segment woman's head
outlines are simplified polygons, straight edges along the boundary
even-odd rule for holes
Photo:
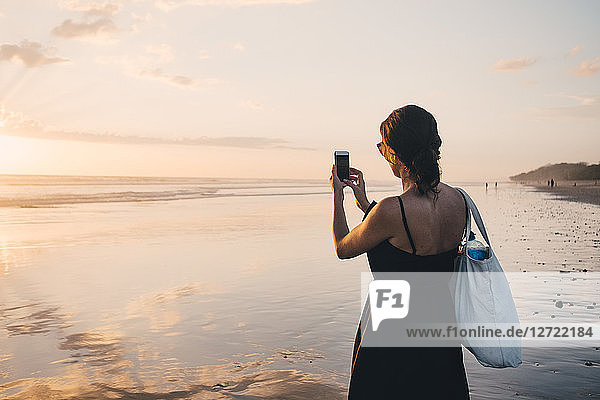
[[[430,191],[434,193],[435,198],[438,192],[437,186],[440,181],[440,168],[438,162],[440,155],[439,149],[442,142],[437,130],[437,124],[432,114],[417,105],[407,105],[394,111],[381,123],[380,130],[384,144],[379,148],[388,161],[395,175],[399,177],[408,175],[409,179],[415,183],[420,193],[424,194]]]

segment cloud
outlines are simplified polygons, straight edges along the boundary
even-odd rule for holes
[[[53,49],[44,48],[40,43],[23,40],[19,45],[9,44],[4,44],[0,45],[0,61],[18,61],[27,67],[38,67],[49,64],[66,62],[70,61],[65,58],[49,56]]]
[[[174,74],[164,71],[163,66],[172,62],[175,58],[172,48],[168,44],[146,45],[142,54],[130,54],[119,56],[108,56],[96,58],[96,62],[103,64],[113,64],[121,66],[125,74],[136,78],[151,79],[160,81],[174,85],[181,88],[195,89],[199,89],[207,86],[221,83],[221,80],[216,78],[204,78],[200,79],[178,74]],[[200,51],[201,57],[208,58],[208,55]]]
[[[494,70],[502,72],[512,72],[517,71],[529,66],[533,65],[537,60],[526,57],[514,59],[502,59],[497,62],[493,67]]]
[[[90,38],[110,41],[113,37],[112,35],[119,30],[110,18],[101,18],[90,22],[75,22],[70,19],[66,20],[60,25],[52,29],[52,33],[57,36],[67,39],[85,39]]]
[[[47,126],[40,122],[26,117],[21,113],[1,109],[0,114],[0,134],[11,136],[50,140],[63,140],[87,142],[121,144],[157,144],[195,146],[206,146],[229,147],[261,149],[273,149],[277,148],[301,150],[315,150],[311,148],[295,146],[285,139],[279,138],[252,136],[239,136],[211,137],[207,136],[174,138],[148,137],[131,135],[124,135],[105,133],[96,133],[80,131],[68,131]]]
[[[85,16],[90,17],[110,17],[118,13],[121,9],[121,4],[113,2],[100,3],[90,2],[82,2],[78,0],[64,0],[59,3],[60,8],[69,9],[67,10],[83,12]]]
[[[166,81],[177,86],[192,87],[197,87],[199,83],[194,79],[186,76],[180,75],[171,75],[163,72],[160,68],[157,68],[153,70],[143,70],[139,72],[139,76],[149,78]]]
[[[264,108],[263,104],[249,100],[248,100],[243,103],[244,106],[254,110],[261,110]]]
[[[102,42],[112,42],[115,38],[115,34],[121,30],[115,24],[112,19],[122,8],[120,2],[83,2],[79,0],[63,0],[58,4],[65,9],[81,13],[82,21],[75,21],[71,19],[67,19],[51,30],[52,34],[65,39],[77,39],[90,40]],[[132,30],[139,29],[135,23]]]
[[[579,66],[575,68],[570,71],[573,75],[581,77],[585,77],[590,76],[597,74],[600,70],[600,56],[591,60],[587,60],[582,62]]]
[[[531,109],[531,114],[539,118],[560,119],[568,118],[581,119],[600,119],[600,96],[582,96],[566,94],[556,94],[552,96],[558,96],[575,100],[577,104],[568,106],[548,107],[535,107]]]
[[[295,5],[309,3],[316,0],[155,0],[154,3],[157,8],[163,11],[170,11],[176,8],[189,5],[198,6],[210,6],[231,7],[235,8],[239,7],[259,5],[288,4]]]
[[[580,45],[576,45],[566,53],[566,56],[573,56],[580,52],[583,48],[584,47]]]

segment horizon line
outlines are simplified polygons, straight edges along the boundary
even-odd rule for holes
[[[166,179],[219,179],[260,180],[282,180],[305,181],[318,181],[322,180],[327,181],[327,178],[293,178],[247,177],[241,177],[205,176],[180,176],[158,175],[89,175],[67,174],[48,174],[26,173],[0,173],[0,177],[48,177],[46,178],[57,177],[84,178],[143,178]],[[503,180],[485,180],[477,179],[473,180],[465,179],[451,180],[447,182],[474,183],[496,182],[503,183],[519,183],[506,178]],[[392,179],[376,179],[373,181],[382,182],[395,182],[399,183],[400,179],[398,177],[396,180]]]

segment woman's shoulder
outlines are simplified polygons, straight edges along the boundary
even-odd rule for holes
[[[443,182],[439,182],[438,187],[442,190],[444,190],[456,199],[462,199],[462,195],[458,189],[457,188],[447,184]]]
[[[437,198],[442,197],[450,197],[461,198],[462,196],[457,188],[445,183],[440,181],[435,188],[437,194]],[[433,191],[427,192],[427,195],[424,195],[418,192],[416,185],[413,188],[399,196],[390,196],[389,199],[395,199],[396,197],[400,197],[403,199],[408,199],[413,198],[422,199],[427,198],[431,199],[435,196]]]
[[[385,197],[378,201],[376,205],[373,210],[374,211],[389,218],[395,216],[400,208],[399,203],[398,194],[393,196],[389,196]]]
[[[391,216],[397,216],[400,208],[400,202],[406,208],[414,209],[418,213],[420,208],[422,208],[425,197],[429,200],[433,199],[433,194],[429,193],[425,196],[418,193],[415,186],[414,189],[399,195],[393,195],[385,197],[377,203],[378,213],[388,214]],[[443,208],[457,208],[464,205],[463,197],[458,189],[441,181],[437,186],[438,191],[435,202],[429,201],[424,202],[431,205],[428,207],[426,205],[424,212],[430,212],[430,207],[437,208],[437,204],[441,204]]]
[[[400,196],[403,200],[404,206],[409,208],[418,214],[422,213],[427,214],[435,213],[443,210],[464,208],[464,202],[463,197],[459,190],[454,187],[443,182],[440,182],[436,187],[438,193],[429,192],[425,195],[419,193],[416,188]]]
[[[450,199],[456,204],[454,205],[459,205],[461,206],[465,204],[464,198],[463,195],[457,188],[442,182],[440,182],[440,186],[446,190],[449,194]]]
[[[444,198],[444,207],[447,211],[447,214],[452,216],[452,219],[456,219],[457,223],[458,223],[462,226],[464,225],[464,221],[466,217],[466,203],[462,193],[455,187],[442,183],[441,181],[439,185],[442,185],[442,190],[446,191]]]

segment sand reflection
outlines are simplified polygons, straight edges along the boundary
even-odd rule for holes
[[[21,306],[0,309],[0,317],[3,321],[4,326],[8,336],[28,335],[43,334],[55,329],[64,329],[73,325],[67,320],[73,315],[59,312],[61,306],[47,306],[40,303],[33,303]]]
[[[223,289],[204,282],[192,282],[187,284],[166,289],[157,293],[145,294],[130,301],[126,307],[126,314],[128,319],[143,318],[148,320],[150,331],[155,332],[161,332],[168,336],[177,336],[182,332],[168,332],[180,322],[182,318],[180,310],[176,309],[182,304],[193,304],[211,302],[215,300],[215,295],[223,293]],[[201,329],[210,330],[216,329],[216,325],[213,325],[214,315],[210,313],[205,313],[205,322]]]
[[[58,346],[59,350],[65,350],[71,353],[70,358],[62,361],[66,363],[82,362],[93,367],[102,367],[99,373],[106,374],[113,374],[122,371],[127,367],[134,365],[129,361],[125,359],[125,348],[120,337],[114,334],[103,332],[83,332],[73,334],[66,336]]]
[[[97,377],[86,373],[85,366],[70,366],[68,375],[57,377],[33,378],[17,380],[0,386],[0,393],[20,389],[20,391],[9,395],[6,399],[46,399],[50,398],[71,399],[138,399],[142,400],[175,399],[302,399],[312,398],[336,400],[345,398],[345,388],[320,375],[306,373],[291,369],[287,370],[278,370],[266,369],[267,361],[254,361],[246,363],[233,363],[195,367],[169,369],[167,380],[162,377],[132,382],[126,371],[120,371],[118,375],[113,375],[109,382],[99,381]],[[106,349],[109,353],[117,349],[110,343],[105,343],[105,339],[83,334],[66,340],[67,346],[73,346],[77,349],[88,348]]]

